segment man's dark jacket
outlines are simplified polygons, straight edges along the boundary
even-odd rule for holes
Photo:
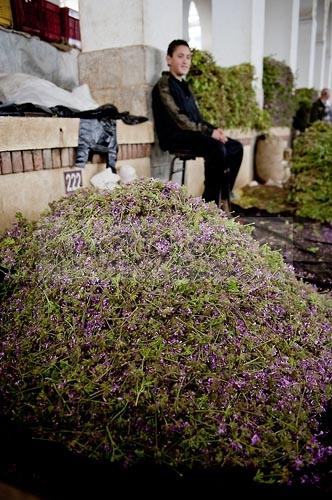
[[[319,97],[312,105],[310,116],[310,123],[312,123],[319,120],[323,120],[326,112],[326,107],[325,105]]]
[[[186,81],[177,79],[169,72],[163,72],[161,77],[154,87],[152,93],[152,102],[155,125],[161,148],[165,150],[171,149],[173,140],[176,135],[185,131],[196,131],[208,136],[211,136],[215,127],[202,119],[194,97]]]

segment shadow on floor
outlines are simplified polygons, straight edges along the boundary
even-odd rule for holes
[[[326,500],[331,498],[332,490],[331,485],[326,484],[322,490],[312,486],[301,486],[293,487],[269,485],[261,485],[253,482],[251,471],[241,469],[205,470],[196,470],[186,473],[181,477],[169,468],[147,463],[131,468],[125,472],[117,465],[98,462],[69,453],[62,445],[42,440],[33,439],[28,430],[13,424],[5,419],[1,419],[0,440],[1,444],[0,461],[0,480],[46,500],[70,500],[87,498],[92,500],[116,498],[130,496],[134,498],[159,498],[160,496],[188,498],[192,495],[222,499],[241,498],[252,498],[264,500],[297,499]],[[20,500],[31,500],[23,497],[16,497]],[[332,463],[324,467],[331,470]],[[4,498],[0,500],[12,500],[9,498]]]
[[[296,276],[317,287],[320,292],[332,292],[332,224],[322,223],[288,214],[282,214],[272,215],[263,210],[255,209],[245,209],[233,204],[233,216],[242,224],[250,224],[253,228],[252,236],[261,243],[268,243],[272,249],[281,251],[285,261],[294,267]]]

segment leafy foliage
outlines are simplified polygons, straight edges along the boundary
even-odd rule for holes
[[[312,88],[299,88],[295,89],[295,107],[297,111],[301,106],[305,105],[307,108],[311,108],[311,106],[314,101],[318,96],[316,89]]]
[[[273,126],[291,126],[292,120],[295,113],[294,82],[294,79],[292,71],[284,62],[278,61],[270,57],[265,57],[263,63],[263,79],[264,101],[264,109],[270,113]]]
[[[325,460],[332,448],[323,443],[318,420],[331,396],[332,384],[332,365],[330,299],[297,280],[278,253],[253,241],[249,229],[228,218],[212,204],[206,204],[199,198],[190,198],[176,184],[147,179],[108,193],[83,190],[52,204],[51,211],[32,226],[20,221],[0,242],[1,265],[5,272],[0,321],[0,394],[3,412],[15,420],[28,422],[36,436],[61,441],[72,450],[127,466],[148,458],[181,470],[194,467],[216,468],[228,465],[249,467],[258,481],[287,482],[299,474],[309,481],[307,467]]]
[[[293,123],[294,128],[298,130],[303,131],[309,126],[310,120],[310,114],[312,105],[315,99],[318,97],[317,92],[314,88],[299,88],[295,90],[295,114],[294,118]]]
[[[331,174],[332,168],[332,127],[330,123],[315,122],[312,126],[306,129],[305,133],[301,135],[295,140],[293,152],[292,171],[292,176],[289,183],[290,194],[289,200],[297,206],[296,214],[321,221],[332,222],[332,178]]]
[[[257,186],[245,186],[241,189],[241,193],[240,197],[236,199],[236,204],[245,209],[255,207],[262,210],[265,210],[269,213],[286,213],[290,214],[296,210],[294,206],[290,204],[288,199],[289,193],[288,189],[261,184]]]
[[[204,118],[216,126],[227,128],[235,128],[265,130],[269,128],[270,124],[269,115],[258,107],[255,94],[253,87],[254,71],[253,66],[249,64],[243,64],[227,68],[222,68],[216,64],[213,58],[207,51],[193,50],[192,66],[188,77],[188,81],[192,88],[197,99]]]

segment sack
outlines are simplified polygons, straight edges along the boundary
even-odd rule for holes
[[[258,179],[262,182],[267,182],[269,179],[278,182],[282,182],[285,174],[284,169],[285,169],[283,161],[284,147],[284,143],[283,139],[277,136],[269,135],[263,135],[257,138],[257,143],[255,159],[255,172]]]

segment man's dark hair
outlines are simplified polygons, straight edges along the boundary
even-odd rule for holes
[[[167,55],[171,57],[178,46],[188,46],[186,47],[190,48],[188,42],[184,40],[180,39],[175,39],[177,40],[173,40],[169,45],[167,51]]]

